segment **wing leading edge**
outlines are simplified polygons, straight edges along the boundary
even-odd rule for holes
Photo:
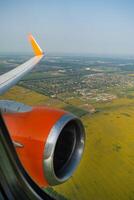
[[[2,94],[12,87],[13,86],[25,75],[32,70],[39,61],[44,57],[44,53],[43,52],[37,43],[32,35],[30,35],[29,38],[30,41],[34,52],[35,54],[35,56],[31,58],[31,59],[24,63],[20,65],[14,69],[0,76],[0,94]]]

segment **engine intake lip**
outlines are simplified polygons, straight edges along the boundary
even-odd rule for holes
[[[71,114],[67,113],[67,114],[63,115],[52,128],[47,139],[44,150],[44,159],[43,161],[44,173],[47,180],[50,185],[55,185],[60,184],[64,182],[70,178],[75,170],[80,161],[83,154],[85,142],[85,134],[83,126],[80,120],[75,116]],[[60,155],[56,152],[61,152],[62,148],[66,151],[65,158],[61,163],[61,166],[56,164],[56,159],[60,158]],[[68,148],[63,141],[65,141],[65,140],[69,141]],[[69,135],[71,136],[67,137],[67,134]],[[62,146],[60,149],[60,145]],[[65,149],[66,147],[67,151]],[[64,144],[61,143],[63,142]]]

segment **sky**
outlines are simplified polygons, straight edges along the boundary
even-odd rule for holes
[[[31,32],[42,48],[44,50],[48,53],[65,53],[84,54],[129,55],[134,55],[134,1],[130,0],[59,0],[11,0],[0,1],[0,54],[5,53],[19,53],[23,54],[31,52],[31,48],[27,41],[27,35]]]

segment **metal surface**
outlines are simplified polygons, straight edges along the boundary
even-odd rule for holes
[[[81,159],[83,153],[85,140],[85,135],[83,126],[80,120],[75,116],[71,114],[66,114],[60,118],[57,123],[53,126],[47,139],[44,151],[44,172],[48,182],[51,185],[55,185],[64,182],[70,178],[75,170]],[[76,125],[75,136],[76,134],[76,143],[74,148],[72,152],[71,153],[70,157],[67,161],[66,166],[60,171],[62,172],[57,175],[54,168],[54,157],[56,145],[60,135],[65,126],[70,123],[72,123]]]
[[[0,111],[3,113],[14,113],[18,112],[20,113],[27,112],[32,110],[32,107],[30,106],[25,105],[25,104],[9,100],[0,100]]]
[[[5,113],[3,113],[3,117],[7,127],[9,131],[13,141],[18,142],[24,146],[24,148],[16,148],[19,158],[23,165],[25,169],[32,178],[37,183],[42,187],[44,187],[48,186],[48,182],[45,176],[44,175],[43,164],[44,146],[45,144],[51,129],[56,123],[65,113],[65,111],[42,106],[36,106],[38,107],[33,107],[31,111],[27,112]]]
[[[26,62],[20,65],[14,69],[0,76],[0,94],[4,93],[5,92],[10,88],[16,84],[21,78],[34,68],[35,65],[44,57],[44,53],[43,52],[37,43],[32,35],[30,33],[29,38],[29,40],[32,46],[33,50],[35,54],[35,56],[30,59]]]
[[[54,198],[49,197],[43,190],[36,185],[26,172],[22,166],[19,160],[7,129],[5,125],[1,113],[0,115],[0,199],[18,200],[51,200]]]
[[[23,148],[24,146],[24,145],[18,142],[14,141],[13,142],[14,146],[18,148]]]
[[[5,92],[10,88],[16,84],[21,78],[34,68],[34,67],[43,57],[43,55],[39,56],[35,56],[23,64],[8,72],[0,76],[0,94],[4,93]]]

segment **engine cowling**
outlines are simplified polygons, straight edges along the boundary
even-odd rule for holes
[[[80,120],[75,116],[69,113],[62,110],[53,109],[46,107],[34,107],[29,110],[24,112],[15,112],[13,113],[9,112],[3,113],[3,117],[10,133],[13,141],[16,147],[19,158],[23,165],[25,169],[28,173],[39,186],[44,187],[50,185],[56,185],[64,182],[70,178],[74,172],[81,159],[83,153],[85,140],[84,128]]]

